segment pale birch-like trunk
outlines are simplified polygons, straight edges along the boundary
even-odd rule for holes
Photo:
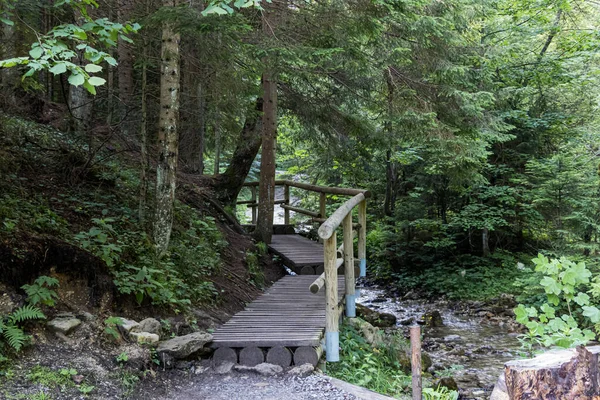
[[[159,118],[158,146],[159,150],[157,167],[156,188],[156,205],[154,219],[154,239],[158,254],[163,254],[167,250],[172,229],[173,213],[173,204],[175,199],[176,181],[176,172],[178,153],[178,121],[180,82],[179,59],[179,49],[180,35],[173,31],[173,27],[168,23],[163,25],[161,52],[160,113]],[[166,7],[172,7],[177,5],[177,0],[163,0],[162,5]]]
[[[140,223],[145,227],[147,202],[148,180],[148,143],[147,120],[147,72],[148,50],[148,45],[145,37],[143,40],[143,60],[142,71],[141,94],[141,114],[140,137],[141,150],[140,151],[140,185],[139,198],[138,215]],[[147,11],[149,12],[147,3]]]
[[[134,90],[133,58],[133,46],[119,37],[118,41],[117,50],[118,60],[119,64],[117,69],[118,81],[118,86],[120,103],[119,107],[121,122],[121,132],[125,135],[135,134],[131,113]],[[131,19],[135,5],[134,0],[118,0],[118,21],[124,23]]]

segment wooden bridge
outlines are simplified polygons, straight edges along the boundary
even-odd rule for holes
[[[283,366],[300,365],[307,362],[316,365],[324,349],[329,362],[339,361],[339,319],[344,309],[347,317],[355,317],[356,275],[366,276],[366,199],[370,196],[368,191],[357,189],[325,187],[278,179],[274,184],[283,186],[284,198],[274,201],[284,209],[284,225],[281,234],[274,235],[269,250],[280,257],[286,266],[296,273],[279,280],[261,296],[213,333],[214,359],[218,361],[230,361],[247,365],[255,365],[265,361]],[[290,226],[290,212],[306,215],[320,225],[318,232],[322,244],[296,234]],[[290,204],[290,188],[300,189],[319,194],[319,213],[295,207]],[[326,219],[327,195],[352,196]],[[245,184],[251,189],[251,200],[238,202],[252,208],[252,223],[256,223],[256,209],[258,205],[256,194],[257,182]],[[358,270],[355,272],[354,241],[356,235],[358,240]],[[337,231],[341,224],[343,243],[337,248]],[[357,222],[353,222],[353,211],[357,208]]]

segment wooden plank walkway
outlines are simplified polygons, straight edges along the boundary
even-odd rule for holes
[[[225,347],[237,348],[250,346],[271,348],[279,346],[288,347],[311,346],[319,346],[324,333],[325,325],[325,295],[323,290],[316,294],[312,294],[309,290],[309,285],[314,281],[315,276],[286,276],[278,281],[256,300],[248,305],[245,310],[237,314],[214,332],[213,337],[212,347],[216,348]],[[338,291],[340,300],[344,298],[344,277],[340,276],[338,280]]]
[[[272,252],[282,258],[285,264],[296,273],[307,274],[315,274],[315,269],[319,275],[322,271],[324,263],[324,258],[323,245],[296,234],[289,234],[287,235],[273,235],[272,242],[269,247]]]

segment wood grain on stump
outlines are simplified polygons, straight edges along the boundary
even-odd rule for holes
[[[532,359],[511,361],[505,365],[505,378],[507,390],[510,400],[558,400],[596,400],[600,399],[599,382],[598,353],[600,353],[600,346],[585,347],[580,346],[575,349],[549,351]]]
[[[315,273],[316,275],[320,275],[324,273],[324,266],[322,265],[318,265],[320,266],[315,267]]]
[[[237,364],[238,358],[236,351],[234,349],[227,347],[221,347],[216,349],[213,355],[213,361],[215,365],[220,364],[224,362],[232,362]]]
[[[267,353],[266,362],[271,364],[278,365],[283,367],[287,367],[291,365],[292,359],[292,355],[289,349],[285,347],[280,346],[276,346],[269,349]]]
[[[320,358],[323,350],[319,347],[315,348],[315,347],[302,346],[297,348],[294,352],[294,365],[299,366],[308,363],[316,367]]]
[[[247,366],[254,366],[264,362],[264,352],[258,347],[253,346],[249,347],[246,347],[241,350],[239,356],[239,364]]]

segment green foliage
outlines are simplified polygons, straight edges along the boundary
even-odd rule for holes
[[[114,340],[118,340],[120,338],[120,334],[117,328],[117,326],[122,326],[123,324],[123,320],[119,317],[110,317],[104,320],[104,322],[105,327],[104,331],[106,334],[111,336]]]
[[[262,289],[265,284],[265,280],[264,273],[261,267],[259,259],[259,254],[250,251],[246,253],[245,260],[248,270],[250,277],[250,282],[258,288]],[[261,250],[257,249],[259,252]]]
[[[584,262],[575,263],[564,257],[557,259],[550,259],[540,254],[532,261],[535,265],[535,270],[541,274],[542,278],[539,283],[546,295],[546,301],[540,307],[520,305],[515,309],[516,321],[528,327],[528,333],[521,338],[524,344],[530,351],[534,344],[540,344],[547,347],[556,346],[567,348],[585,344],[596,337],[595,333],[589,328],[600,323],[600,309],[592,302],[592,298],[587,294],[592,274],[587,268]]]
[[[45,276],[41,276],[36,279],[32,285],[23,285],[22,288],[28,294],[27,300],[30,304],[35,305],[39,303],[49,306],[55,306],[55,301],[58,297],[57,293],[51,288],[59,286],[59,281],[55,278]]]
[[[410,387],[411,378],[402,372],[402,367],[389,350],[383,347],[373,348],[365,340],[355,329],[347,325],[343,325],[340,334],[340,340],[342,347],[340,354],[340,362],[328,366],[328,374],[351,383],[388,395],[396,396],[406,392]]]
[[[18,308],[8,315],[6,316],[0,316],[0,362],[6,360],[6,356],[3,355],[4,347],[8,346],[8,349],[18,353],[27,342],[29,338],[23,330],[22,325],[27,322],[46,318],[40,309],[31,305],[26,305]]]
[[[441,386],[437,388],[423,388],[423,400],[458,400],[459,396],[458,392],[449,390],[448,388]]]

